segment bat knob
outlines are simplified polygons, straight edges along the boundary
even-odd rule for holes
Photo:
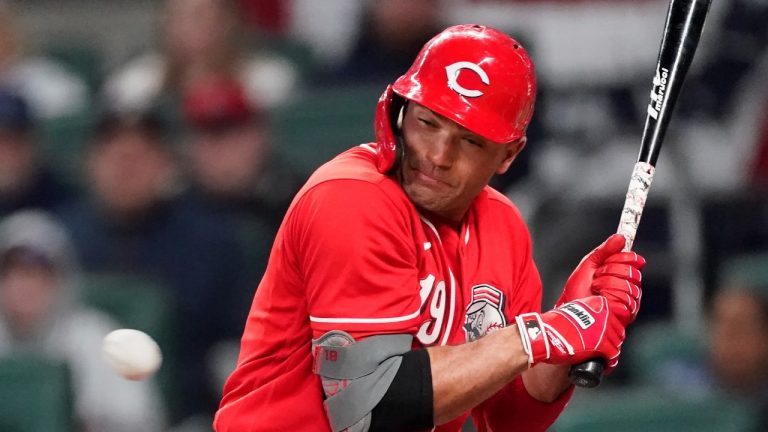
[[[580,387],[587,388],[593,388],[599,385],[603,375],[605,364],[602,359],[594,359],[574,366],[570,369],[569,378],[572,383]]]

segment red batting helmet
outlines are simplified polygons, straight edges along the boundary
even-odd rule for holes
[[[536,90],[536,84],[533,64],[527,53],[519,43],[503,32],[482,25],[459,25],[448,28],[431,39],[423,48],[408,71],[385,90],[378,103],[375,122],[376,134],[380,155],[378,166],[379,172],[387,172],[394,166],[396,155],[396,140],[393,130],[393,125],[405,100],[413,101],[457,123],[467,129],[493,142],[506,143],[523,137],[532,116]]]

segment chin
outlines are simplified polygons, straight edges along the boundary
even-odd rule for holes
[[[420,186],[411,184],[412,185],[404,185],[403,189],[411,202],[417,207],[421,209],[425,209],[431,211],[437,206],[431,196],[434,193]]]
[[[432,192],[428,194],[420,193],[409,193],[406,191],[408,196],[411,201],[419,210],[443,217],[447,217],[449,212],[447,207],[443,204],[445,200],[442,200],[438,197],[434,197]]]

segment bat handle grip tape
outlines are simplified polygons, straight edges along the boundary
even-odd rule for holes
[[[653,166],[646,162],[637,162],[634,167],[625,200],[617,232],[624,235],[626,239],[625,250],[631,250],[655,170]],[[605,367],[605,362],[601,359],[593,359],[586,362],[573,366],[569,373],[569,378],[572,383],[582,388],[593,388],[600,384]]]
[[[650,187],[652,182],[655,170],[654,166],[646,162],[637,162],[634,166],[630,180],[623,207],[618,228],[616,232],[625,236],[626,242],[625,250],[631,250],[645,205]]]

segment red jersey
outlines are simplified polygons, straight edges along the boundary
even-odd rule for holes
[[[371,145],[364,145],[347,151],[317,170],[296,196],[277,235],[265,274],[255,295],[242,340],[238,365],[225,385],[223,399],[214,423],[217,432],[294,431],[330,431],[323,407],[323,392],[319,377],[312,373],[311,341],[331,330],[345,330],[357,340],[376,334],[413,334],[415,347],[464,344],[505,326],[521,313],[540,310],[541,281],[533,261],[529,233],[516,207],[505,197],[488,186],[477,196],[458,230],[431,222],[418,213],[395,178],[378,173]],[[544,430],[558,416],[568,398],[552,404],[539,403],[528,395],[519,378],[471,411],[481,430]],[[458,431],[470,412],[450,423],[437,427],[436,431]]]

